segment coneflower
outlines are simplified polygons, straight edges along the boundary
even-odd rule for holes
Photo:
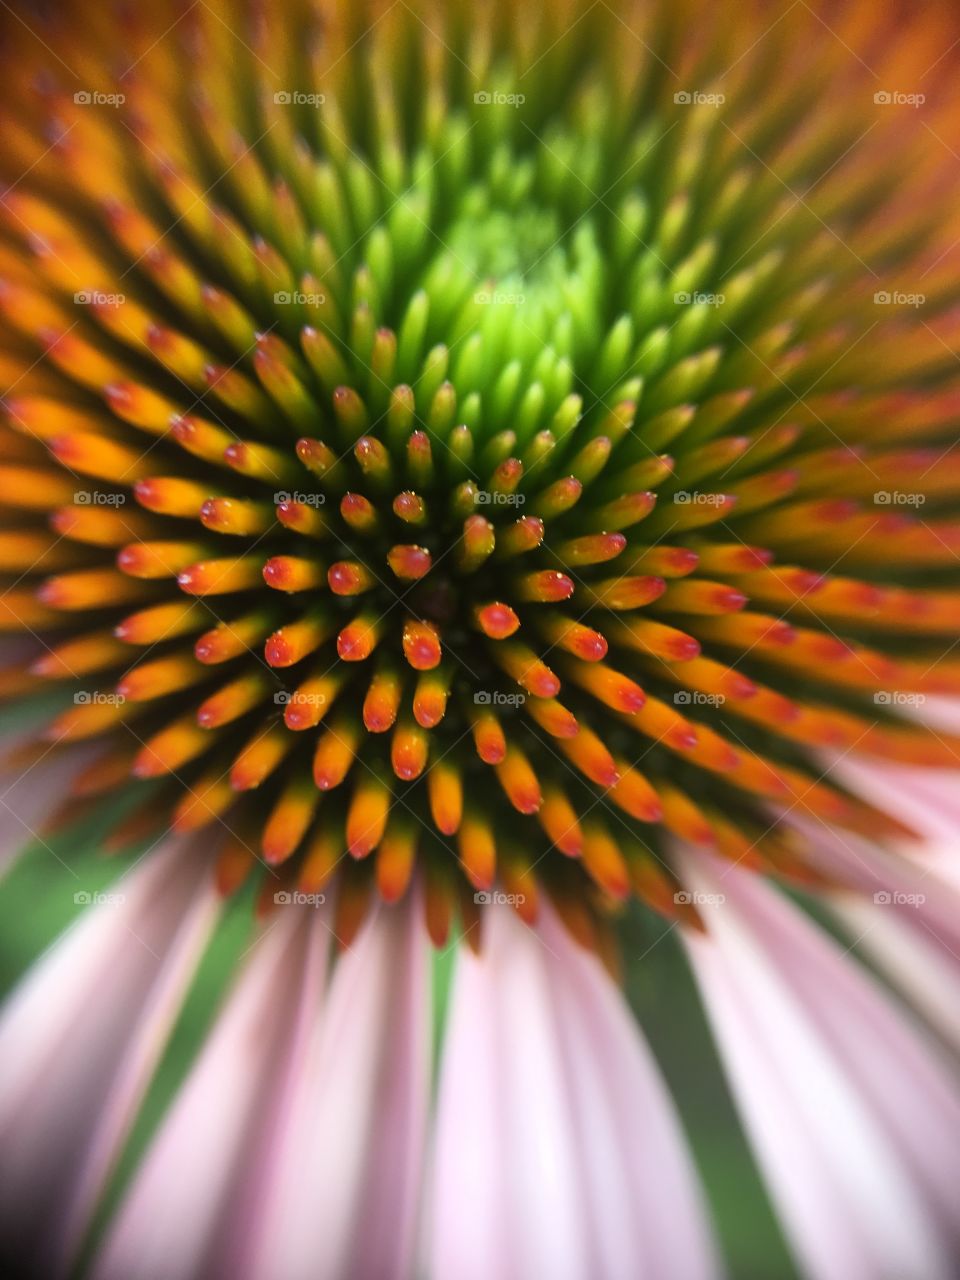
[[[684,940],[737,1102],[801,1270],[812,1277],[947,1279],[957,1262],[960,1107],[939,1047],[762,876],[820,895],[956,1050],[957,898],[944,846],[956,841],[960,600],[955,148],[955,19],[933,4],[903,38],[895,5],[738,6],[668,5],[267,4],[207,1],[8,17],[3,77],[0,497],[4,698],[30,700],[7,755],[10,850],[115,811],[103,848],[126,861],[119,889],[98,899],[16,992],[0,1030],[0,1233],[28,1274],[59,1275],[101,1233],[91,1274],[115,1280],[467,1277],[684,1280],[715,1274],[714,1252],[668,1097],[611,979],[652,911]],[[142,1100],[203,953],[243,913],[261,921],[242,973],[110,1225],[102,1210]],[[432,1101],[430,940],[455,966],[437,1021],[437,1090]]]

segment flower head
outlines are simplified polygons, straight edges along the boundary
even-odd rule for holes
[[[760,6],[527,6],[250,4],[230,1],[91,14],[71,6],[42,26],[10,19],[3,68],[11,125],[2,150],[0,495],[13,513],[0,535],[3,628],[19,638],[0,679],[9,700],[53,692],[9,764],[59,782],[24,826],[63,827],[128,786],[131,802],[104,841],[118,855],[192,836],[168,857],[166,949],[187,906],[203,915],[194,864],[211,859],[222,899],[254,884],[261,915],[285,921],[262,966],[320,990],[324,963],[308,939],[318,918],[344,948],[363,937],[340,985],[353,992],[378,965],[423,979],[415,912],[439,948],[460,935],[482,955],[464,1009],[489,998],[482,951],[513,956],[533,995],[609,1046],[629,1039],[563,930],[614,966],[628,898],[680,926],[706,989],[738,950],[712,919],[727,895],[762,936],[777,913],[743,869],[826,894],[866,889],[858,859],[906,885],[910,848],[928,829],[876,780],[956,768],[958,732],[928,713],[960,690],[953,648],[960,619],[954,182],[953,21],[939,4],[924,9],[915,40],[899,38],[896,6],[800,4],[773,21]],[[264,994],[253,975],[161,1144],[107,1268],[119,1276],[184,1150],[190,1128]],[[393,1051],[386,989],[372,985],[353,1058],[337,1059],[326,1030],[305,1050],[289,1009],[273,1030],[285,1050],[248,1068],[249,1105],[288,1060],[311,1062],[346,1089],[351,1068]],[[557,975],[537,975],[505,906],[562,958]],[[186,1275],[220,1229],[198,1217],[169,1275]],[[228,1159],[210,1173],[227,1199],[253,1196]],[[459,1011],[450,1032],[468,1059],[476,1048],[476,1023]],[[455,1274],[461,1246],[434,1240],[435,1275]],[[291,1243],[280,1280],[292,1280],[315,1254]],[[578,1115],[584,1096],[557,1086],[554,1111]],[[455,1118],[438,1148],[438,1168],[456,1160]],[[448,1119],[465,1106],[453,1083],[440,1097]],[[344,1242],[325,1275],[346,1274],[352,1246]],[[283,1216],[258,1225],[254,1257]],[[425,1068],[402,1035],[411,1080]],[[409,1222],[394,1267],[408,1274]],[[346,1232],[346,1200],[325,1230]],[[595,1274],[623,1276],[612,1253]],[[344,1138],[322,1106],[321,1132]]]

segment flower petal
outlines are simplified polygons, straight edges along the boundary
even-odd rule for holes
[[[924,857],[925,850],[906,844],[901,852],[882,849],[848,831],[843,833],[791,817],[790,821],[807,837],[810,854],[822,870],[841,874],[857,891],[831,893],[829,902],[851,938],[851,949],[866,953],[884,969],[890,981],[908,996],[912,1008],[926,1017],[944,1039],[960,1050],[960,883],[952,884],[943,879],[944,863]]]
[[[101,1280],[186,1280],[242,1274],[259,1204],[273,1170],[272,1148],[275,1125],[282,1121],[319,1005],[325,964],[327,932],[310,909],[288,906],[279,911],[255,944],[249,960],[196,1063],[164,1121],[100,1254],[94,1273]]]
[[[210,861],[191,846],[178,845],[151,853],[78,921],[31,970],[11,998],[0,1022],[0,1058],[4,1063],[0,1093],[0,1234],[25,1251],[37,1249],[37,1265],[56,1272],[76,1247],[163,1048],[217,914]]]
[[[687,1280],[717,1274],[693,1173],[666,1092],[629,1011],[598,961],[573,942],[546,905],[536,932],[520,922],[509,907],[485,907],[485,941],[479,958],[464,949],[458,957],[450,1025],[443,1051],[428,1251],[431,1277],[562,1277],[566,1280],[618,1280],[622,1277]]]
[[[9,772],[9,764],[0,785],[0,875],[5,874],[22,851],[39,838],[38,829],[50,814],[52,801],[65,795],[69,784],[90,758],[89,751],[58,752],[51,748],[49,754]],[[0,757],[33,740],[33,735],[7,735],[0,743]]]
[[[868,954],[907,998],[912,1008],[925,1017],[941,1036],[960,1055],[960,950],[953,950],[932,933],[921,916],[912,921],[906,911],[890,910],[879,911],[873,902],[847,896],[842,901],[834,900],[833,908],[853,940],[852,949]]]
[[[285,1129],[278,1137],[277,1177],[270,1189],[256,1260],[242,1274],[263,1280],[338,1280],[342,1277],[374,1277],[378,1280],[404,1280],[412,1274],[421,1189],[429,1088],[429,988],[427,962],[429,945],[419,913],[409,904],[377,911],[335,965],[321,1024],[317,1025]]]
[[[871,978],[781,896],[755,877],[698,853],[680,851],[686,882],[695,893],[723,895],[725,901],[704,908],[706,934],[688,933],[685,940],[735,1097],[794,1249],[807,1274],[820,1280],[947,1280],[952,1274],[960,1220],[954,1194],[960,1179],[960,1101],[930,1049]]]

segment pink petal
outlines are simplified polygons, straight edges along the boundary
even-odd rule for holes
[[[430,1276],[474,1278],[548,1276],[572,1280],[692,1279],[717,1274],[710,1242],[688,1157],[664,1087],[626,1004],[597,960],[577,946],[547,908],[536,932],[521,923],[509,907],[485,907],[483,955],[460,952],[442,1061],[428,1247]]]
[[[448,1030],[442,1048],[428,1269],[431,1277],[459,1276],[466,1280],[544,1275],[566,1280],[587,1275],[591,1260],[591,1240],[576,1169],[578,1153],[555,1014],[549,967],[555,959],[508,907],[485,907],[482,959],[463,949],[457,956]]]
[[[940,937],[931,932],[921,916],[914,920],[909,919],[905,910],[879,909],[873,902],[849,896],[834,900],[834,909],[852,940],[851,948],[858,953],[865,953],[883,970],[888,978],[908,999],[910,1006],[925,1018],[955,1051],[960,1055],[960,953],[943,944]]]
[[[287,1125],[277,1141],[282,1153],[269,1195],[257,1258],[243,1274],[261,1280],[338,1280],[342,1277],[374,1277],[378,1280],[404,1280],[412,1274],[422,1179],[421,1171],[429,1086],[429,987],[427,965],[429,945],[419,913],[409,904],[400,908],[382,908],[368,921],[355,943],[336,962],[322,1021],[316,1028]]]
[[[0,1232],[38,1248],[38,1264],[57,1272],[76,1247],[150,1079],[214,921],[216,908],[209,861],[193,847],[173,846],[151,854],[125,876],[99,906],[86,907],[77,923],[40,959],[11,998],[0,1022],[0,1059],[5,1064],[0,1083]]]
[[[791,816],[790,821],[807,837],[812,855],[821,869],[842,875],[857,891],[830,894],[831,906],[850,934],[852,950],[869,954],[887,973],[892,982],[909,997],[911,1007],[925,1016],[945,1039],[960,1049],[960,888],[942,879],[942,866],[932,865],[924,850],[905,844],[901,853],[880,848],[849,832],[830,830]]]
[[[949,1280],[960,1224],[955,1194],[960,1178],[960,1100],[932,1051],[875,983],[781,896],[754,876],[694,852],[680,852],[685,880],[696,893],[724,895],[726,901],[703,909],[707,935],[691,932],[684,938],[734,1093],[792,1245],[808,1274],[818,1280],[875,1280],[879,1277],[921,1277],[926,1280]]]
[[[926,695],[921,702],[900,704],[897,709],[899,714],[935,729],[950,733],[960,732],[960,699],[949,696],[934,696]]]
[[[6,873],[20,853],[35,841],[41,839],[39,830],[60,799],[65,798],[69,784],[91,758],[91,753],[85,750],[62,752],[51,747],[49,753],[32,763],[17,768],[11,772],[5,768],[0,787],[0,875]],[[33,741],[33,735],[11,734],[0,740],[0,760],[22,743]],[[48,856],[55,857],[47,846]]]
[[[925,838],[924,846],[908,845],[918,857],[939,868],[944,875],[960,887],[960,852],[956,837],[960,829],[960,770],[926,768],[847,757],[836,760],[825,759],[836,777],[878,807],[903,820]]]
[[[257,1208],[273,1170],[273,1132],[289,1104],[289,1096],[320,1001],[328,934],[311,909],[288,906],[278,911],[254,947],[248,963],[187,1080],[164,1121],[111,1230],[93,1273],[102,1280],[184,1280],[241,1275]]]
[[[502,956],[493,952],[489,927],[485,941],[485,964],[463,950],[457,956],[442,1054],[428,1210],[430,1217],[427,1246],[429,1276],[458,1275],[463,1280],[512,1276],[510,1241],[505,1230],[508,1209],[502,1172],[505,1162],[504,1142],[507,1088],[495,1029],[498,1021],[498,973],[502,979]]]

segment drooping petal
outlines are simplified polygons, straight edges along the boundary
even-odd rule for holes
[[[486,915],[482,958],[459,953],[451,999],[450,1022],[442,1052],[434,1162],[428,1273],[432,1276],[458,1275],[467,1280],[490,1276],[551,1275],[563,1280],[587,1274],[590,1244],[576,1167],[576,1140],[567,1108],[563,1066],[541,942],[512,919],[508,909],[489,908]]]
[[[857,891],[830,893],[828,901],[851,939],[851,950],[869,955],[947,1042],[960,1049],[960,884],[943,879],[944,862],[928,856],[925,846],[904,845],[900,852],[885,850],[851,833],[825,829],[794,817],[790,819],[809,840],[810,855],[824,871],[839,874]]]
[[[617,1280],[625,1276],[684,1280],[715,1275],[712,1250],[690,1164],[666,1092],[626,1005],[596,959],[576,946],[546,906],[536,931],[520,923],[510,907],[486,907],[484,943],[479,957],[463,949],[458,957],[448,1030],[443,1048],[427,1248],[429,1276],[470,1279],[494,1276],[515,1280],[544,1275],[570,1280]]]
[[[0,1019],[0,1059],[4,1064],[0,1092],[0,1236],[15,1241],[24,1259],[35,1250],[37,1267],[57,1275],[77,1245],[163,1048],[218,911],[209,859],[193,846],[175,845],[151,853],[93,905],[29,972]]]
[[[161,1127],[100,1254],[94,1274],[102,1280],[202,1280],[244,1274],[258,1211],[274,1168],[274,1134],[285,1115],[303,1063],[307,1039],[320,1010],[329,933],[310,908],[289,905],[278,911],[254,946],[244,970],[188,1078]]]
[[[935,868],[939,874],[960,889],[960,849],[957,838],[960,827],[960,770],[927,768],[862,760],[848,757],[830,762],[839,780],[880,808],[887,811],[913,828],[923,839],[919,845],[914,844],[905,850],[914,860]]]
[[[594,1275],[614,1277],[623,1274],[623,1260],[631,1258],[631,1275],[705,1277],[716,1274],[712,1240],[690,1160],[673,1109],[650,1052],[638,1032],[632,1013],[596,958],[574,945],[548,907],[544,912],[539,932],[554,955],[562,956],[563,969],[553,978],[560,1030],[568,1052],[578,1115],[584,1117],[579,1136],[585,1194],[590,1196],[594,1234],[601,1261]],[[610,1175],[610,1163],[621,1169],[623,1190],[619,1194]],[[671,1230],[664,1231],[665,1215],[672,1221]]]
[[[321,1024],[317,1024],[286,1124],[277,1136],[277,1175],[269,1188],[259,1245],[248,1267],[235,1273],[260,1280],[338,1280],[342,1277],[374,1277],[378,1280],[406,1280],[413,1272],[429,1091],[429,1022],[430,994],[427,965],[429,944],[419,915],[409,903],[396,909],[380,909],[335,964]]]
[[[932,931],[920,913],[912,920],[907,909],[878,910],[876,903],[851,895],[840,901],[834,900],[833,908],[852,940],[851,949],[866,954],[883,970],[887,977],[909,1000],[911,1007],[924,1016],[942,1037],[960,1055],[960,951],[943,944],[943,939]]]
[[[706,934],[687,933],[686,944],[736,1100],[788,1235],[806,1275],[822,1280],[949,1280],[960,1239],[960,1215],[954,1191],[960,1183],[960,1102],[932,1049],[868,975],[773,889],[748,874],[699,854],[679,853],[686,881],[696,894],[720,895],[723,900],[703,908]]]

